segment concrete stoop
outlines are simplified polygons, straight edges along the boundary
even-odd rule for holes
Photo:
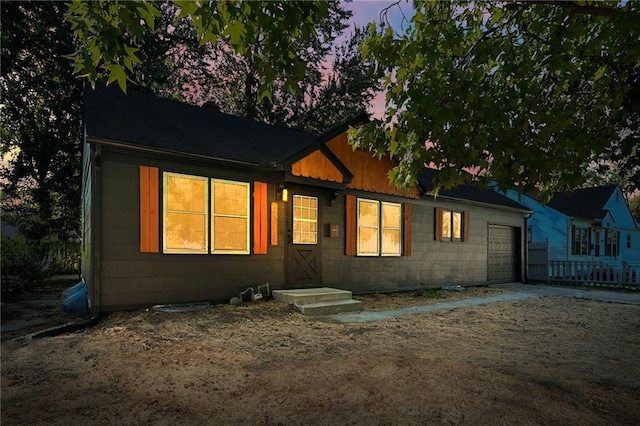
[[[303,314],[311,316],[328,315],[347,312],[357,312],[361,311],[361,302],[352,299],[352,292],[333,288],[324,287],[320,288],[295,289],[291,290],[275,290],[272,292],[274,299],[293,305],[297,309]]]

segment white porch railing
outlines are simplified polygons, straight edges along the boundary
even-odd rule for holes
[[[625,285],[640,286],[640,264],[630,264],[626,262],[622,262],[622,267],[620,268],[601,262],[585,261],[549,261],[548,266],[548,282],[590,283],[614,284]]]

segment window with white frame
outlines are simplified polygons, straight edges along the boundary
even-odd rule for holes
[[[294,244],[317,244],[317,232],[318,210],[318,198],[313,196],[293,195],[293,232],[292,239]]]
[[[196,253],[231,254],[248,254],[250,249],[250,183],[239,182],[168,172],[163,172],[163,253],[189,254]]]
[[[208,192],[207,188],[208,178],[165,172],[163,176],[163,253],[208,253],[208,240],[207,236],[208,224]]]
[[[402,230],[401,226],[402,216],[402,211],[401,204],[382,202],[374,200],[364,199],[357,199],[357,255],[362,256],[401,256],[401,240]]]
[[[211,236],[212,246],[212,253],[249,254],[250,206],[250,201],[249,197],[250,187],[249,183],[229,181],[227,180],[211,179],[212,219]]]

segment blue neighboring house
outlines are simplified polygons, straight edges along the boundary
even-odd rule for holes
[[[534,212],[528,220],[527,242],[549,241],[549,260],[572,261],[594,261],[620,268],[623,261],[632,264],[640,264],[640,229],[633,219],[628,206],[619,187],[615,184],[596,187],[579,189],[570,194],[562,194],[555,197],[545,205],[530,196],[511,190],[506,191],[506,196],[530,208]]]

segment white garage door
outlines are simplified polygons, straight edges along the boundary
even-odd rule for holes
[[[495,225],[489,225],[488,252],[488,281],[493,282],[515,282],[520,280],[520,253],[519,228]]]

